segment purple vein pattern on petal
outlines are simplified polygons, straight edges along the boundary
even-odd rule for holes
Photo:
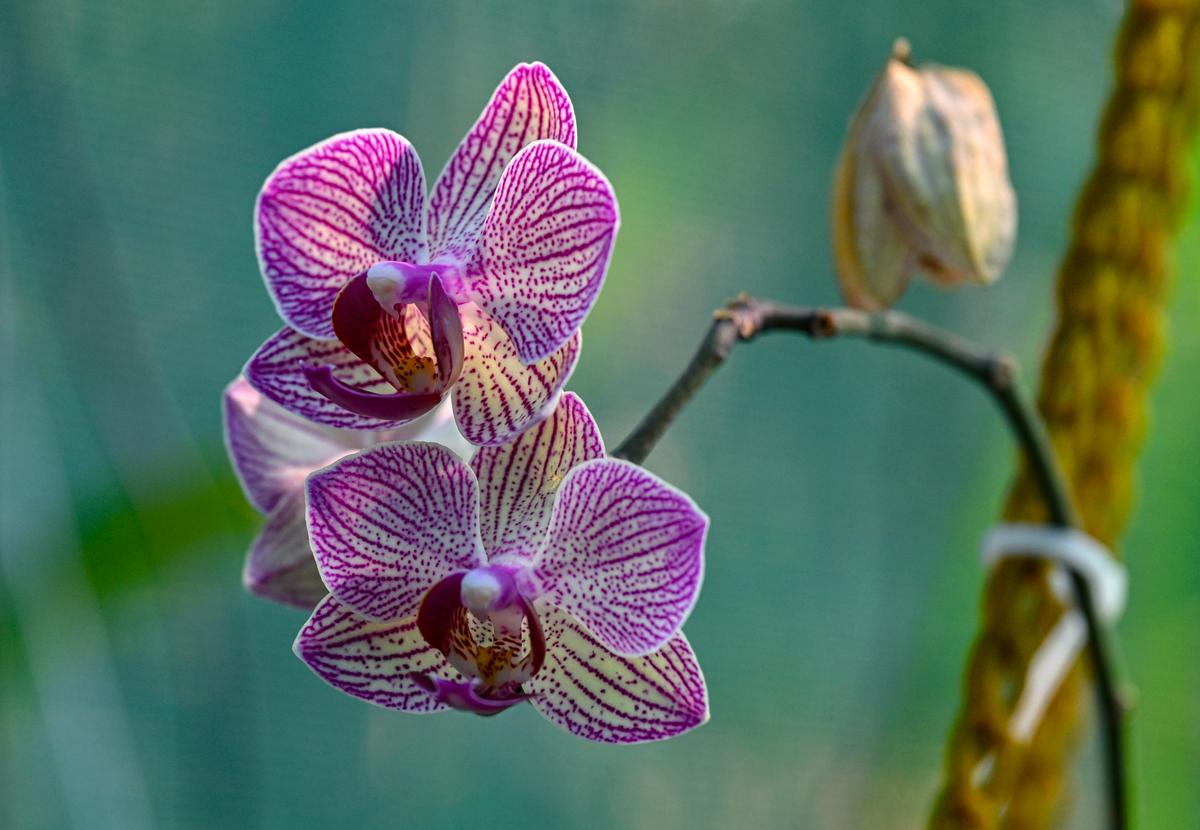
[[[552,415],[524,432],[513,441],[498,446],[480,448],[470,463],[479,483],[481,507],[481,532],[484,548],[490,558],[511,553],[531,558],[543,546],[557,488],[571,469],[582,462],[604,456],[604,445],[598,428],[583,402],[572,392],[563,394]]]
[[[475,476],[457,456],[440,445],[425,443],[385,444],[348,457],[308,477],[308,522],[312,546],[324,581],[333,595],[364,616],[379,620],[401,619],[415,614],[423,594],[438,581],[456,571],[467,570],[484,562],[478,527],[478,497]]]
[[[375,430],[396,428],[407,422],[381,420],[357,414],[344,409],[313,389],[301,368],[302,364],[333,367],[334,376],[351,387],[364,392],[387,395],[396,391],[381,375],[338,341],[315,339],[286,327],[267,340],[251,358],[243,372],[252,386],[268,398],[292,412],[323,425],[344,429]]]
[[[709,521],[688,496],[635,464],[615,459],[597,459],[574,468],[558,490],[546,546],[534,565],[545,598],[575,616],[593,635],[616,653],[644,654],[659,648],[677,632],[696,601],[702,577],[704,541]]]
[[[487,313],[504,327],[526,364],[542,359],[559,349],[580,326],[598,296],[607,269],[618,224],[618,210],[614,192],[603,174],[575,151],[555,142],[542,140],[527,147],[516,156],[505,171],[483,229],[478,266],[469,285],[469,296]]]
[[[532,704],[542,715],[573,734],[591,740],[612,743],[633,743],[660,740],[676,736],[708,721],[708,702],[704,678],[695,656],[683,634],[676,634],[660,650],[642,657],[624,657],[612,653],[573,618],[561,611],[551,609],[544,617],[547,640],[547,659],[541,671],[526,686],[533,693]]]
[[[413,673],[432,674],[451,680],[462,681],[461,676],[449,666],[441,653],[427,645],[417,628],[415,618],[394,622],[368,621],[330,595],[318,605],[296,639],[293,650],[317,675],[339,690],[377,705],[409,712],[434,712],[447,708],[411,678]]]
[[[303,491],[303,482],[308,473],[328,463],[358,445],[347,439],[350,434],[319,425],[298,416],[262,395],[242,376],[226,387],[223,399],[225,438],[233,465],[246,496],[253,506],[264,514],[272,512],[280,501],[291,494]]]
[[[581,335],[578,331],[557,353],[529,366],[521,362],[511,341],[500,326],[470,302],[459,307],[464,327],[465,357],[461,375],[453,391],[454,410],[459,429],[467,440],[476,445],[492,445],[502,443],[525,430],[549,414],[546,410],[567,381],[579,356]]]
[[[432,258],[449,255],[466,265],[473,259],[485,218],[505,166],[526,145],[540,139],[552,139],[573,148],[577,145],[575,119],[568,95],[552,72],[540,63],[517,65],[500,84],[475,124],[464,138],[440,175],[431,194],[428,215],[428,239]]]
[[[245,587],[256,595],[292,606],[311,609],[328,593],[322,581],[310,546],[305,517],[303,489],[299,488],[277,505],[253,543],[246,560],[243,576]]]
[[[284,320],[295,328],[313,337],[333,338],[330,314],[337,292],[348,279],[384,260],[420,261],[426,253],[424,233],[425,185],[420,159],[405,138],[387,130],[371,129],[337,135],[283,161],[265,182],[256,207],[256,240],[262,274]]]

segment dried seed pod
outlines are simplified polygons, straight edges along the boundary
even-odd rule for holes
[[[913,270],[919,267],[934,281],[947,285],[963,283],[987,284],[998,278],[1010,258],[1016,230],[1016,208],[1000,126],[991,94],[979,76],[965,70],[937,66],[911,67],[907,42],[900,41],[853,119],[835,173],[832,220],[834,253],[843,292],[850,305],[871,310],[890,306],[899,298]]]

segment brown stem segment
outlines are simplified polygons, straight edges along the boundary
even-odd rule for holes
[[[1080,523],[1042,422],[1018,390],[1016,361],[898,311],[870,313],[848,308],[815,308],[784,305],[743,295],[717,311],[701,344],[682,374],[611,455],[641,464],[680,414],[740,341],[750,341],[769,331],[790,331],[817,340],[852,337],[905,348],[924,354],[962,373],[987,390],[1003,413],[1023,453],[1053,525],[1076,528]],[[1125,829],[1127,807],[1122,722],[1124,709],[1118,696],[1114,662],[1106,631],[1098,618],[1089,583],[1076,569],[1068,568],[1077,603],[1087,627],[1089,656],[1094,669],[1100,706],[1111,826],[1116,830]]]

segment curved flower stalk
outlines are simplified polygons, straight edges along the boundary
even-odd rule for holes
[[[616,196],[602,173],[576,152],[576,121],[566,92],[545,65],[520,64],[509,73],[445,167],[427,198],[423,168],[415,150],[401,135],[379,128],[337,135],[284,161],[268,178],[258,199],[254,227],[264,280],[287,326],[269,339],[249,361],[244,374],[257,390],[291,411],[330,427],[389,430],[424,414],[450,394],[460,431],[475,445],[499,444],[544,417],[573,369],[580,350],[580,327],[601,289],[618,225]]]
[[[699,593],[707,518],[687,496],[634,464],[605,457],[601,435],[581,400],[567,392],[550,417],[509,444],[480,448],[468,466],[443,447],[426,443],[388,444],[341,460],[308,478],[308,522],[318,566],[329,592],[299,634],[294,650],[317,674],[339,690],[382,706],[417,713],[453,708],[490,716],[526,700],[548,719],[575,734],[596,741],[627,743],[664,739],[701,725],[709,715],[702,671],[680,629]]]
[[[223,396],[225,438],[229,455],[248,501],[267,519],[248,551],[243,572],[244,586],[254,594],[285,604],[311,609],[328,593],[319,576],[305,524],[304,483],[308,474],[354,451],[388,441],[410,439],[434,440],[466,458],[472,448],[456,430],[448,402],[405,427],[383,433],[343,430],[316,425],[280,407],[257,392],[242,376],[228,385]]]

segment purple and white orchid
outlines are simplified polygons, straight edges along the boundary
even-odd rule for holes
[[[321,677],[340,690],[379,705],[414,713],[454,708],[490,716],[526,700],[548,719],[582,738],[627,744],[671,737],[704,723],[708,716],[706,687],[698,664],[680,628],[696,600],[702,576],[707,518],[688,497],[634,464],[606,457],[598,428],[580,399],[566,392],[551,416],[506,445],[481,448],[468,465],[441,446],[425,443],[387,444],[342,459],[308,478],[308,523],[319,570],[331,594],[320,603],[296,639],[295,652]]]
[[[326,594],[311,548],[305,520],[304,483],[308,474],[354,451],[388,441],[410,439],[436,441],[466,458],[473,448],[458,434],[448,402],[408,425],[395,430],[376,433],[336,429],[312,423],[267,400],[241,376],[227,386],[223,399],[225,442],[236,473],[249,502],[268,519],[250,547],[243,571],[243,582],[249,591],[274,601],[311,610]]]
[[[265,182],[257,204],[255,228],[261,270],[286,326],[269,339],[248,362],[244,373],[254,388],[286,408],[326,426],[357,429],[390,429],[428,412],[452,391],[454,414],[463,435],[475,445],[499,444],[545,417],[574,367],[580,351],[580,327],[600,291],[618,225],[617,201],[606,178],[576,151],[576,120],[567,94],[547,66],[521,63],[509,73],[447,164],[427,198],[423,169],[415,150],[401,135],[380,128],[337,135],[284,161]]]

